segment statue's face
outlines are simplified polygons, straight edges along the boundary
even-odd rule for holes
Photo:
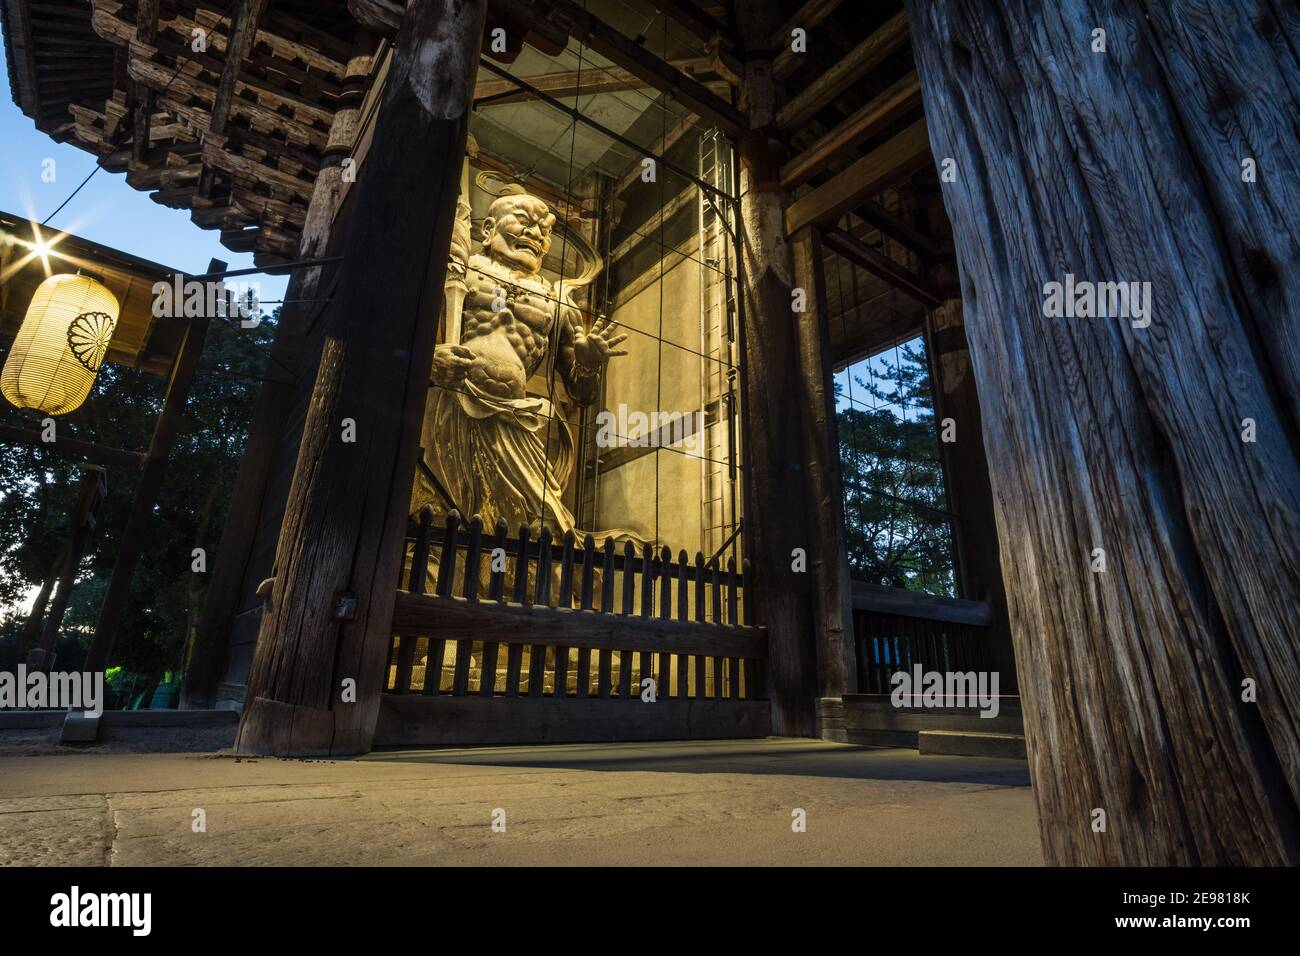
[[[551,245],[554,216],[545,202],[533,196],[520,195],[498,199],[492,206],[483,224],[485,246],[490,257],[531,274],[540,272],[543,259]]]

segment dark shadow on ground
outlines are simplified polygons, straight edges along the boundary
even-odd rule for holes
[[[819,741],[768,738],[756,740],[567,744],[376,751],[360,759],[367,760],[627,772],[640,771],[792,775],[872,780],[903,780],[1027,788],[1030,784],[1027,764],[1023,760],[919,754],[916,750],[864,747]]]

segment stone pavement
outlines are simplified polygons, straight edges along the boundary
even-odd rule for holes
[[[704,864],[1038,865],[1042,862],[1035,808],[1024,761],[920,755],[911,750],[873,749],[817,741],[770,738],[766,740],[535,746],[379,753],[355,760],[314,761],[190,754],[77,752],[0,758],[0,865],[534,865]],[[806,832],[792,832],[792,810],[806,812]],[[207,832],[192,832],[195,809],[204,810]],[[504,810],[505,832],[492,831],[493,811]]]

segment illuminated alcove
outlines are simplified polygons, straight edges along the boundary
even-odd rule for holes
[[[572,39],[550,54],[526,43],[512,62],[481,59],[447,285],[412,497],[412,538],[422,511],[434,516],[427,590],[435,589],[447,513],[480,517],[485,542],[502,519],[512,547],[503,591],[513,595],[519,525],[527,525],[533,548],[545,528],[558,551],[550,603],[579,605],[578,584],[562,595],[559,551],[569,530],[579,550],[589,535],[595,549],[611,538],[619,554],[654,555],[657,576],[665,548],[676,564],[739,572],[743,564],[740,352],[742,315],[736,247],[736,159],[730,139],[684,107]],[[505,660],[484,664],[482,642],[420,639],[409,643],[406,662],[394,646],[390,685],[423,688],[430,668],[440,672],[443,692],[452,688],[459,655],[472,659],[458,686],[477,694],[495,669],[495,691],[505,691]],[[600,4],[600,17],[727,99],[733,95],[714,56],[693,36],[659,14],[648,24],[617,3]],[[520,221],[519,192],[541,199],[554,221],[540,267],[523,277],[489,240],[505,215]],[[603,327],[613,352],[594,382],[576,380],[564,351],[574,343],[563,322],[588,334]],[[740,681],[712,659],[688,680],[690,692],[740,693]],[[492,376],[476,369],[444,378],[439,358],[449,353],[501,372],[515,390],[507,395],[484,391]],[[596,605],[606,613],[649,613],[641,588]],[[618,687],[625,670],[647,675],[647,660],[619,652],[607,677]],[[537,671],[546,695],[556,692],[554,648]],[[526,649],[520,693],[530,693],[533,648]],[[488,544],[478,571],[483,595],[490,589]],[[466,571],[462,560],[446,590],[461,595]],[[576,651],[565,688],[580,695]],[[691,613],[720,623],[726,614],[710,606]],[[675,686],[681,676],[676,660],[661,676]],[[535,579],[521,592],[533,603]]]
[[[528,45],[508,67],[485,59],[479,72],[459,217],[459,241],[468,244],[469,262],[458,262],[454,245],[446,308],[439,321],[440,354],[453,345],[476,350],[476,366],[512,364],[503,347],[510,341],[522,367],[523,393],[505,398],[468,386],[479,372],[431,386],[412,507],[481,515],[488,529],[505,517],[513,535],[520,523],[549,528],[558,542],[568,530],[624,540],[740,561],[741,466],[738,452],[740,319],[734,239],[734,159],[730,141],[682,107],[573,41],[552,57]],[[529,282],[492,265],[509,265],[484,244],[484,223],[496,225],[516,190],[541,199],[554,221],[539,272]],[[654,51],[707,81],[715,75],[697,40],[661,18],[640,31]],[[617,353],[602,367],[576,365],[588,380],[575,392],[565,321],[584,332],[604,327]],[[543,467],[552,480],[537,494],[522,493],[523,458],[544,445]],[[440,390],[456,390],[470,424],[433,421]],[[528,440],[516,435],[518,419],[526,413],[547,420]],[[456,290],[458,265],[470,288],[461,307]],[[549,315],[518,301],[519,289],[536,305],[549,298]],[[492,450],[504,456],[497,472]]]

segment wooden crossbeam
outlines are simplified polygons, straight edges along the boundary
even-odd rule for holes
[[[395,36],[400,26],[405,4],[394,0],[347,0],[348,10],[357,21],[377,34],[391,38]]]
[[[824,245],[875,275],[930,308],[935,308],[943,303],[944,297],[922,277],[912,272],[883,253],[873,248],[850,234],[837,229],[825,231],[823,238]]]
[[[433,633],[472,633],[476,640],[521,643],[525,634],[529,644],[538,645],[651,652],[671,648],[673,653],[694,654],[762,660],[768,656],[764,628],[692,623],[662,618],[606,614],[556,608],[541,605],[495,604],[405,592],[397,593],[391,628],[395,634],[422,635]]]
[[[650,86],[670,95],[709,123],[717,126],[732,136],[739,136],[748,129],[748,121],[742,112],[709,90],[701,83],[687,76],[570,0],[551,0],[552,17],[559,17],[567,24],[571,35],[614,63],[643,79]]]
[[[133,160],[137,163],[142,163],[149,146],[151,118],[154,110],[155,93],[141,81],[137,80],[134,85],[135,108],[132,152]],[[136,28],[135,35],[138,42],[150,46],[156,41],[160,0],[138,0],[136,12]]]
[[[210,131],[216,133],[223,132],[230,116],[231,106],[240,74],[256,33],[257,24],[266,6],[266,0],[239,0],[232,14],[233,29],[227,44],[225,60],[215,92],[210,118]]]
[[[605,93],[644,88],[648,85],[642,78],[622,68],[606,69],[590,67],[579,71],[570,71],[523,77],[535,89],[563,98],[586,94]],[[508,104],[535,98],[533,91],[522,89],[513,80],[483,79],[476,83],[474,97],[476,106]],[[677,69],[711,69],[713,64],[712,58],[698,57],[668,62]]]
[[[881,614],[888,614],[986,628],[992,621],[990,605],[986,602],[921,594],[896,588],[888,588],[855,580],[852,584],[852,600],[854,608]]]
[[[257,24],[266,6],[266,0],[238,0],[232,14],[232,30],[227,45],[226,56],[215,91],[209,122],[209,132],[218,135],[223,133],[229,118],[237,83],[256,34]],[[215,179],[215,170],[210,164],[202,171],[197,192],[204,197],[210,196]]]
[[[789,191],[806,182],[833,162],[844,157],[844,151],[858,145],[921,106],[921,91],[917,75],[914,70],[865,104],[802,152],[784,165],[781,171],[781,186]]]
[[[853,210],[856,215],[888,237],[922,256],[933,259],[942,258],[945,254],[928,234],[904,221],[877,202],[868,200]]]
[[[690,0],[650,0],[653,6],[702,40],[710,41],[726,36],[726,29],[722,24]]]
[[[664,155],[689,131],[693,129],[698,118],[693,114],[687,114],[676,119],[656,140],[654,147],[660,155]],[[636,157],[618,181],[614,190],[614,195],[619,196],[635,183],[640,182],[643,170],[641,158]]]
[[[830,180],[798,199],[787,208],[785,214],[787,235],[792,235],[806,225],[828,225],[897,181],[929,165],[932,161],[926,123],[921,119],[839,173]]]
[[[791,48],[793,30],[799,27],[809,32],[828,18],[841,4],[844,0],[807,0],[802,7],[775,31],[771,41],[773,50],[780,50],[773,62],[773,74],[778,79],[783,79],[793,73],[799,64],[801,54],[795,54]]]
[[[776,126],[788,130],[801,126],[845,92],[894,52],[902,47],[908,40],[908,24],[905,12],[899,12],[820,76],[776,113]]]
[[[69,457],[93,462],[118,465],[131,469],[142,468],[145,458],[144,453],[68,438],[60,438],[52,442],[44,441],[39,430],[18,426],[0,424],[0,442],[27,445],[51,451]]]

